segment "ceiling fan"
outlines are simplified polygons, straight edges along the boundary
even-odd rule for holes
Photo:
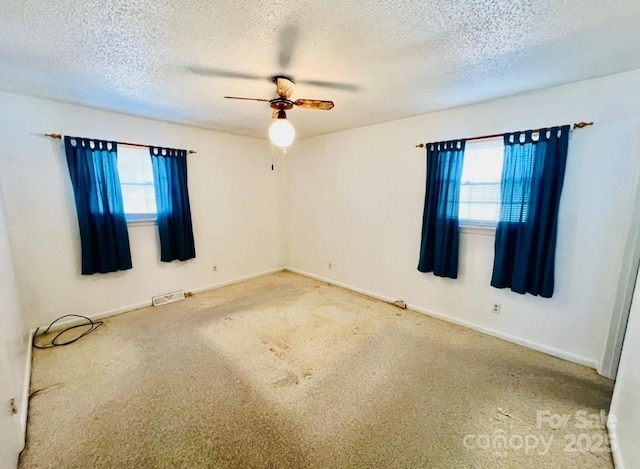
[[[267,102],[273,110],[272,117],[277,120],[270,127],[269,134],[271,141],[277,146],[282,147],[286,147],[290,145],[295,137],[295,130],[291,124],[287,121],[286,111],[290,110],[295,106],[306,109],[329,110],[333,109],[334,105],[332,101],[325,100],[305,99],[298,99],[294,101],[290,99],[295,87],[295,83],[290,77],[280,75],[272,77],[272,80],[276,86],[277,97],[272,99],[252,98],[228,96],[224,96],[225,99],[233,99],[263,102]]]
[[[187,71],[193,74],[205,77],[232,78],[236,79],[259,80],[268,79],[276,85],[276,98],[272,99],[249,98],[224,96],[228,99],[248,100],[252,101],[267,102],[273,110],[273,116],[275,120],[271,126],[269,133],[270,139],[275,145],[285,148],[295,139],[295,130],[286,117],[286,112],[295,106],[308,109],[331,110],[334,106],[333,101],[305,99],[292,100],[291,96],[296,85],[292,78],[283,74],[270,77],[252,73],[211,67],[195,66],[188,66]],[[277,57],[280,70],[289,70],[300,35],[300,27],[294,24],[288,24],[281,29],[278,36],[278,53]],[[359,91],[360,87],[356,85],[348,83],[317,80],[299,80],[298,83],[312,86],[345,91]]]

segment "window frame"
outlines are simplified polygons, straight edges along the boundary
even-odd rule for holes
[[[139,183],[141,184],[123,182],[121,175],[119,174],[120,186],[122,194],[125,213],[125,217],[127,225],[132,226],[138,226],[153,225],[157,224],[157,205],[156,206],[156,212],[138,213],[127,213],[123,187],[136,185],[147,186],[151,186],[153,190],[154,203],[156,204],[155,197],[155,182],[153,178],[153,173],[151,173],[151,183]],[[119,147],[118,150],[118,162],[120,162],[122,158],[128,158],[132,153],[141,158],[142,158],[142,154],[138,152],[145,152],[147,157],[149,158],[149,165],[151,165],[151,156],[143,149],[129,148],[123,149]],[[120,174],[120,166],[118,164],[118,168]]]
[[[458,219],[460,231],[466,233],[490,235],[494,234],[499,220],[494,221],[478,219],[459,218]],[[490,147],[501,148],[504,156],[504,144],[501,136],[479,141],[467,142],[465,146],[465,152],[467,151],[470,145],[479,149],[482,148],[492,148]],[[502,183],[500,180],[499,190],[501,190]],[[504,160],[501,167],[501,171],[503,170]],[[498,199],[498,204],[500,204],[500,199]],[[464,169],[464,160],[463,162],[463,171]]]

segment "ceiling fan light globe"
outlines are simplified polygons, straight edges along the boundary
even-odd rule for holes
[[[295,138],[295,129],[287,119],[276,119],[269,128],[269,138],[273,144],[281,148],[288,147],[292,143]]]

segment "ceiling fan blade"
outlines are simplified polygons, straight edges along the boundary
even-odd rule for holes
[[[229,96],[225,96],[222,98],[227,99],[246,100],[250,101],[269,102],[271,101],[267,99],[255,98],[237,97]]]
[[[250,79],[255,80],[268,78],[266,77],[247,73],[230,71],[226,70],[207,67],[199,67],[188,67],[187,70],[192,73],[203,76],[210,76],[228,78]]]
[[[290,25],[280,31],[279,38],[279,43],[280,47],[279,54],[279,64],[282,69],[284,69],[288,67],[291,61],[294,49],[298,41],[299,34],[299,30],[296,26]]]
[[[295,88],[295,83],[288,78],[281,76],[275,76],[274,80],[277,86],[277,92],[278,96],[284,98],[289,99],[293,92]]]
[[[320,87],[348,91],[359,91],[360,87],[356,85],[352,84],[344,83],[332,82],[313,80],[299,80],[298,83],[303,84]]]
[[[297,106],[308,109],[330,110],[333,109],[334,105],[333,101],[320,100],[298,99],[293,103]]]

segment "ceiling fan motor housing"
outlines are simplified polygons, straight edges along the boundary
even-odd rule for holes
[[[286,119],[285,111],[290,110],[295,106],[308,109],[330,110],[335,106],[332,101],[321,100],[301,99],[294,101],[290,99],[295,87],[295,83],[290,77],[278,75],[271,78],[276,85],[276,91],[277,97],[273,99],[250,98],[226,96],[224,97],[228,99],[236,99],[265,102],[269,102],[270,106],[274,111],[272,116],[282,119]]]
[[[293,109],[294,103],[294,102],[288,99],[280,97],[268,101],[270,102],[270,107],[275,110],[283,110],[281,111]]]

